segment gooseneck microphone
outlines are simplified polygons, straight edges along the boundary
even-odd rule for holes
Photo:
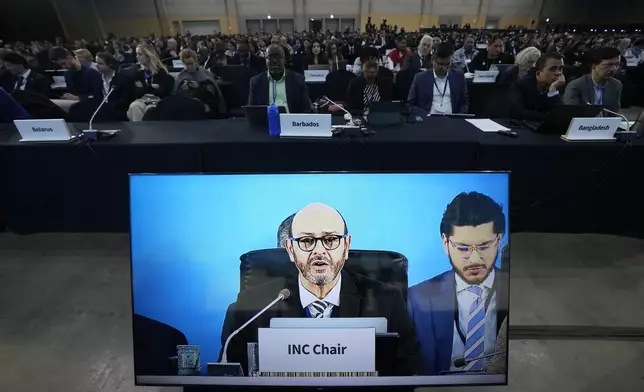
[[[289,298],[291,293],[289,289],[283,288],[279,293],[277,297],[261,310],[241,326],[231,333],[225,342],[222,352],[221,364],[225,364],[229,362],[227,362],[227,352],[228,346],[233,337],[250,324],[274,305],[278,302]]]
[[[489,354],[469,359],[463,358],[459,358],[455,359],[453,363],[455,367],[460,368],[464,367],[468,364],[472,362],[474,362],[481,359],[484,359],[499,355],[503,355],[507,353],[504,351],[498,351],[500,352],[496,352]]]
[[[89,121],[89,129],[81,131],[85,140],[98,140],[98,132],[93,129],[93,121],[96,116],[103,106],[108,100],[109,97],[114,90],[113,86],[106,95],[103,100],[93,114]]]
[[[330,99],[325,95],[321,98],[326,101],[327,101],[327,105],[329,103],[334,105],[345,113],[346,115],[344,116],[345,120],[349,121],[351,125],[355,125],[354,120],[353,122],[353,117],[350,112],[346,110],[343,106],[339,105]]]

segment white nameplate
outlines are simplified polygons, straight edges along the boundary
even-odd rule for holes
[[[332,137],[332,121],[331,114],[280,114],[280,137]]]
[[[34,141],[38,142],[57,141],[67,141],[73,138],[64,120],[62,119],[37,119],[35,120],[14,120],[14,123],[22,137],[21,142],[27,142]]]
[[[185,68],[185,67],[184,63],[180,60],[172,60],[173,68],[181,68],[181,69]]]
[[[625,57],[627,65],[627,67],[637,67],[638,65],[639,59],[636,57]]]
[[[258,333],[259,364],[259,372],[375,372],[375,328],[369,328],[299,329],[289,328],[259,328]]]
[[[478,43],[476,46],[476,48],[480,50],[483,49],[487,49],[487,44],[483,43]]]
[[[53,83],[51,87],[51,88],[56,89],[65,88],[67,87],[66,83],[65,78],[64,76],[53,76],[52,79],[53,79]]]
[[[497,77],[499,73],[499,71],[477,71],[479,70],[475,71],[474,76],[473,82],[476,83],[495,83]]]
[[[614,140],[614,135],[621,122],[621,118],[617,117],[599,117],[595,118],[573,118],[564,139],[573,141],[594,140]]]
[[[304,71],[305,75],[305,81],[308,82],[325,82],[326,80],[327,75],[329,74],[329,70],[306,70]]]
[[[471,63],[472,60],[471,59],[467,59],[466,57],[465,62],[467,64]]]

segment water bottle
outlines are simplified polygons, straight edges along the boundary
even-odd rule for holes
[[[269,135],[272,136],[279,136],[281,132],[280,127],[279,109],[277,105],[273,104],[267,107]]]

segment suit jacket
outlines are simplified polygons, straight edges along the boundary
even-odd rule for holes
[[[100,73],[88,67],[82,66],[80,70],[70,69],[65,72],[64,76],[68,91],[72,94],[77,96],[81,99],[96,98],[102,97],[102,79]]]
[[[407,307],[417,332],[421,349],[423,366],[422,375],[436,375],[443,371],[450,371],[451,364],[455,316],[458,312],[457,307],[455,273],[451,270],[413,286],[409,289]],[[500,329],[504,319],[508,313],[507,281],[503,273],[495,269],[496,300],[497,308],[497,334]]]
[[[139,70],[136,75],[134,81],[137,82],[141,82],[142,87],[134,87],[134,95],[137,99],[142,97],[146,94],[152,94],[162,99],[170,95],[173,91],[175,81],[173,77],[163,70],[161,70],[157,73],[153,75],[149,86],[147,83],[144,70]],[[152,88],[151,84],[158,84],[160,88],[156,89]]]
[[[560,94],[548,98],[548,91],[540,91],[537,86],[536,73],[532,71],[519,81],[511,86],[510,91],[510,116],[517,119],[524,120],[540,121],[546,119],[550,111],[557,105],[561,104],[562,100]]]
[[[472,60],[468,67],[471,73],[477,70],[482,71],[488,71],[493,64],[514,64],[512,57],[504,53],[500,53],[495,59],[489,59],[487,50],[482,50],[477,53]]]
[[[266,70],[266,62],[265,60],[254,55],[250,54],[250,58],[245,61],[247,61],[246,66],[250,67],[258,72]],[[242,60],[240,54],[236,53],[233,57],[228,60],[228,65],[242,65]]]
[[[360,275],[342,271],[342,278],[340,294],[340,306],[332,309],[332,317],[386,317],[388,321],[388,332],[395,332],[399,334],[399,344],[396,358],[390,358],[395,365],[396,375],[413,375],[419,371],[420,360],[418,342],[414,328],[405,309],[403,296],[399,289],[381,282]],[[306,311],[302,307],[299,295],[298,275],[294,273],[282,278],[278,278],[258,286],[239,292],[236,303],[226,315],[221,337],[222,349],[230,331],[235,330],[266,306],[284,288],[288,288],[291,294],[289,298],[279,302],[250,324],[231,340],[227,354],[228,362],[240,363],[247,374],[247,342],[257,342],[258,328],[269,327],[271,317],[306,317]]]
[[[133,316],[133,342],[135,347],[134,356],[134,360],[135,370],[137,375],[177,375],[177,365],[168,358],[178,355],[176,345],[186,345],[188,342],[184,334],[180,331],[168,325],[135,313]]]
[[[588,74],[568,83],[563,99],[563,103],[567,105],[585,105],[589,103],[593,104],[595,95],[593,85],[592,77]],[[603,105],[613,111],[619,112],[621,108],[621,103],[622,83],[618,80],[614,78],[610,78],[607,82],[603,96]]]
[[[402,69],[410,69],[419,70],[424,67],[426,70],[432,69],[431,54],[426,55],[423,60],[418,52],[415,52],[411,55],[405,57],[403,64]]]
[[[407,100],[407,104],[410,108],[411,112],[420,116],[426,116],[431,110],[433,101],[434,87],[434,72],[431,70],[416,74],[412,83]],[[449,85],[453,113],[467,113],[469,106],[469,100],[466,81],[463,72],[456,70],[450,70],[447,77]]]
[[[25,87],[24,91],[32,92],[43,95],[49,97],[50,93],[50,83],[48,79],[44,76],[40,74],[33,70],[32,70],[27,78]],[[14,86],[18,79],[19,78],[14,78]]]
[[[285,79],[288,108],[290,113],[308,113],[312,112],[312,106],[309,95],[304,76],[285,69]],[[250,105],[260,105],[267,106],[271,104],[269,101],[269,81],[267,72],[263,72],[250,79],[250,85],[248,103]]]

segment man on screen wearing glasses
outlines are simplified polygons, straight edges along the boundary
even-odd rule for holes
[[[340,317],[385,317],[388,321],[388,332],[398,332],[399,344],[396,357],[391,359],[395,366],[397,375],[414,375],[419,369],[420,361],[418,343],[413,326],[406,311],[402,293],[397,288],[375,280],[342,270],[348,257],[351,238],[345,220],[336,209],[321,203],[313,203],[303,208],[295,214],[290,229],[290,237],[286,243],[288,256],[295,267],[289,276],[274,279],[264,284],[240,292],[237,297],[236,310],[224,324],[233,326],[232,330],[238,328],[260,310],[284,288],[290,289],[290,296],[277,304],[257,319],[231,340],[227,353],[229,362],[239,362],[245,367],[247,363],[247,342],[257,342],[257,328],[269,327],[270,319],[276,317],[308,317],[317,318]],[[222,334],[222,343],[227,339],[225,330]]]
[[[435,375],[445,371],[462,371],[469,372],[484,371],[488,359],[475,359],[494,352],[499,330],[507,313],[505,303],[506,282],[502,282],[502,275],[495,265],[506,226],[505,217],[501,206],[488,196],[477,192],[458,194],[445,209],[440,225],[440,234],[444,250],[453,268],[449,271],[411,287],[408,294],[408,309],[418,334],[423,364],[422,375]],[[458,366],[465,359],[465,366]]]

